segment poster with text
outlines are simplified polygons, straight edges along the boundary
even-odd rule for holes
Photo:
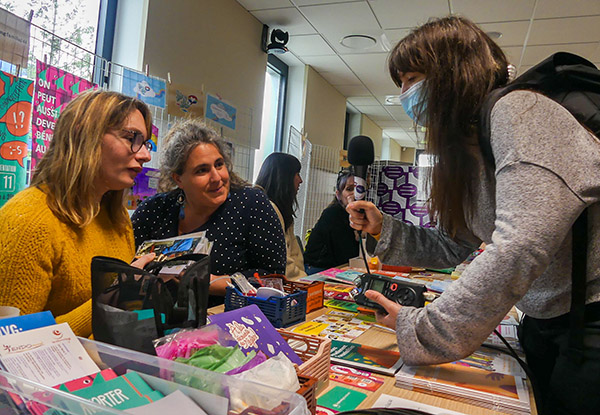
[[[134,96],[148,104],[162,108],[165,108],[166,104],[166,84],[165,80],[159,78],[147,76],[141,73],[124,68],[123,71],[123,76],[122,93],[129,96]]]
[[[213,95],[207,94],[206,113],[206,118],[232,129],[235,130],[236,126],[236,115],[237,111],[235,107],[226,103]]]
[[[204,102],[205,104],[204,94],[201,89],[190,87],[186,85],[171,83],[169,86],[167,97],[167,104],[168,114],[175,117],[196,117],[200,118],[204,116]]]
[[[36,63],[37,71],[32,123],[32,160],[31,169],[34,169],[36,164],[44,155],[52,138],[56,122],[62,110],[75,96],[84,91],[93,87],[94,84],[84,79],[38,60]]]
[[[15,194],[25,188],[28,183],[29,162],[28,151],[30,140],[30,126],[32,107],[33,81],[17,77],[4,72],[0,72],[0,208]]]

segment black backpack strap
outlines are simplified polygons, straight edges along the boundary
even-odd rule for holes
[[[569,355],[575,363],[580,364],[583,360],[585,316],[586,284],[587,248],[587,219],[588,213],[586,208],[577,219],[572,229],[572,286],[570,320],[569,345]]]

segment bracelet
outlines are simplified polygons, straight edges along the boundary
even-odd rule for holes
[[[371,234],[372,237],[378,241],[379,241],[379,240],[381,236],[381,232],[377,233],[379,234]]]

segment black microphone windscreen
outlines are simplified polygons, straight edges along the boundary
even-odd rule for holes
[[[374,148],[372,140],[366,136],[360,135],[352,138],[348,146],[348,162],[352,165],[356,166],[361,165],[371,165],[374,161]]]

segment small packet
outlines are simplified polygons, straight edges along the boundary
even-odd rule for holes
[[[283,279],[281,278],[264,277],[260,280],[263,282],[263,286],[266,287],[274,288],[281,291],[284,291],[283,284]]]
[[[235,341],[231,335],[216,325],[210,325],[195,329],[185,329],[154,340],[153,343],[157,356],[171,360],[178,358],[188,358],[194,354],[197,350],[213,345],[221,345],[230,344]]]
[[[236,287],[245,295],[256,295],[256,288],[251,285],[243,273],[237,272],[231,275],[231,280]]]

